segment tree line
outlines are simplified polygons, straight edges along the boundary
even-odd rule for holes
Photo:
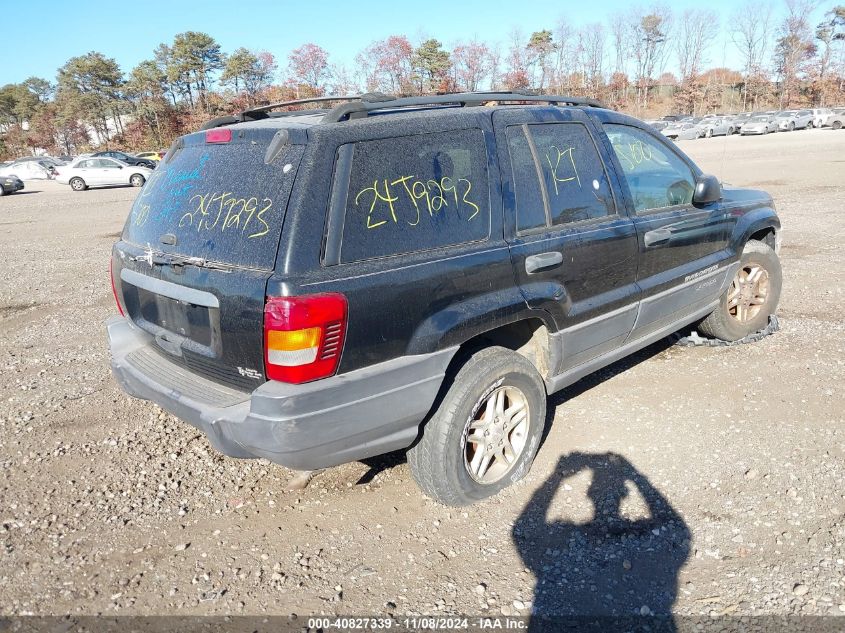
[[[447,48],[434,37],[415,43],[400,33],[371,43],[355,57],[353,67],[332,61],[329,51],[311,42],[291,50],[282,69],[272,53],[241,48],[227,54],[210,34],[190,31],[176,35],[171,43],[161,43],[148,58],[126,74],[114,59],[95,51],[68,60],[58,71],[54,82],[36,77],[0,88],[0,159],[45,150],[54,154],[70,154],[101,147],[119,147],[129,150],[166,148],[176,136],[196,129],[208,119],[259,104],[314,96],[376,92],[405,95],[484,90],[528,90],[596,98],[616,109],[647,118],[673,112],[696,114],[712,112],[845,104],[845,5],[832,6],[814,25],[815,0],[788,0],[776,20],[773,6],[761,0],[748,0],[721,23],[718,14],[705,8],[674,12],[662,5],[616,12],[604,22],[575,26],[562,20],[555,27],[526,34],[514,29],[505,44],[468,39]],[[726,33],[743,63],[739,70],[710,66],[712,49],[719,33]]]

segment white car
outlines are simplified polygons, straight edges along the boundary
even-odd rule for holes
[[[15,176],[22,180],[43,180],[50,179],[52,175],[49,167],[49,163],[33,160],[17,160],[6,166],[0,168],[0,177],[6,177]]]
[[[819,128],[824,126],[827,124],[827,120],[833,115],[833,110],[826,108],[818,108],[814,109],[809,110],[811,111],[813,118],[813,126]]]
[[[71,164],[57,168],[56,181],[65,184],[69,184],[74,191],[82,191],[90,187],[124,185],[129,185],[140,188],[152,174],[152,170],[145,167],[132,166],[115,159],[98,157],[78,159]]]

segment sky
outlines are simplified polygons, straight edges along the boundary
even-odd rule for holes
[[[115,59],[127,74],[140,61],[152,58],[154,48],[161,42],[171,43],[175,34],[189,30],[204,31],[216,39],[227,54],[239,47],[273,52],[281,69],[286,68],[288,52],[304,43],[313,42],[328,50],[331,63],[344,63],[354,70],[354,56],[371,42],[395,34],[406,34],[414,44],[429,36],[439,39],[447,48],[462,40],[477,38],[488,43],[499,41],[504,53],[514,27],[526,34],[545,28],[553,29],[561,18],[576,26],[600,21],[606,25],[608,16],[619,10],[625,10],[632,4],[618,0],[575,2],[539,0],[431,0],[409,1],[369,0],[363,3],[327,1],[208,0],[203,2],[148,0],[136,3],[95,0],[41,0],[24,8],[18,0],[0,0],[0,14],[21,14],[22,19],[6,26],[0,39],[0,85],[16,83],[35,75],[55,82],[56,70],[70,58],[95,50]],[[709,53],[710,66],[741,67],[739,55],[722,28]],[[737,5],[736,0],[708,0],[705,6],[719,13],[723,26]],[[679,0],[671,4],[673,12],[702,7],[700,0]],[[773,0],[777,12],[782,10],[783,0]],[[675,64],[672,59],[665,70],[673,71]]]

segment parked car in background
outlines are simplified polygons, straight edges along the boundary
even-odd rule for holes
[[[132,166],[142,166],[151,169],[155,169],[156,165],[156,161],[151,160],[147,158],[140,158],[136,156],[115,150],[111,150],[107,151],[103,151],[92,154],[92,157],[99,158],[101,157],[114,159]]]
[[[15,176],[23,180],[44,180],[53,178],[55,166],[51,163],[43,160],[17,160],[0,169],[0,176]]]
[[[2,196],[22,190],[25,186],[22,180],[15,176],[0,176],[0,196]]]
[[[805,129],[813,127],[813,115],[811,110],[790,110],[779,112],[776,116],[779,131],[792,131],[798,129]]]
[[[696,126],[700,132],[700,136],[709,137],[723,135],[731,135],[735,133],[735,128],[732,120],[726,117],[705,117]]]
[[[70,185],[74,191],[83,191],[91,187],[129,185],[136,187],[142,187],[153,171],[146,167],[138,165],[130,165],[114,159],[100,157],[80,159],[68,166],[60,167],[56,178],[57,182]]]
[[[660,119],[661,120],[649,120],[645,122],[657,131],[661,131],[669,125],[669,121],[664,120]]]
[[[827,117],[824,125],[833,129],[837,130],[845,127],[845,108],[834,108],[830,116]]]
[[[775,119],[768,115],[756,115],[741,125],[740,132],[741,135],[749,135],[766,134],[778,131],[778,125]]]
[[[742,125],[753,117],[755,113],[749,112],[744,112],[729,116],[731,119],[735,128],[735,132],[738,133]]]
[[[829,108],[816,108],[810,110],[812,117],[812,127],[821,128],[826,124],[827,120],[834,112]]]
[[[672,122],[660,132],[665,136],[674,140],[689,140],[699,138],[702,134],[696,124],[692,122]]]
[[[163,159],[166,151],[149,151],[145,152],[141,152],[135,155],[139,158],[151,160],[157,162]]]

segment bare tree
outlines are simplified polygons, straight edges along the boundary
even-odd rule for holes
[[[552,86],[555,91],[565,94],[573,93],[572,78],[576,53],[573,43],[575,39],[572,27],[564,19],[558,21],[554,33],[554,37],[558,45],[555,52]]]
[[[599,22],[584,26],[579,32],[579,48],[581,64],[581,72],[583,77],[584,91],[589,97],[598,98],[603,84],[604,57],[605,47],[605,33],[604,28]]]
[[[630,22],[632,50],[636,69],[636,75],[638,98],[638,105],[643,109],[648,108],[648,100],[649,90],[655,71],[659,69],[664,61],[667,48],[671,14],[668,8],[660,6],[654,6],[648,12],[644,12],[640,9],[635,9],[631,15]]]
[[[719,18],[713,11],[702,9],[687,9],[680,17],[675,29],[676,38],[674,47],[677,55],[680,74],[680,86],[676,94],[676,101],[683,111],[695,114],[696,106],[703,95],[700,77],[704,65],[707,61],[707,52],[719,29]]]
[[[774,53],[775,70],[780,80],[781,85],[780,94],[780,108],[788,107],[792,101],[796,99],[799,89],[800,76],[805,71],[804,64],[815,55],[815,46],[812,40],[812,32],[809,25],[809,18],[816,6],[814,0],[786,0],[787,12],[779,28]]]
[[[743,60],[743,73],[744,77],[742,95],[742,105],[744,112],[749,106],[749,90],[753,91],[753,102],[750,107],[756,110],[760,87],[755,84],[764,80],[766,74],[764,65],[764,61],[767,57],[771,32],[771,22],[772,8],[770,4],[756,0],[750,0],[735,11],[729,19],[729,33],[734,44],[741,53]]]

